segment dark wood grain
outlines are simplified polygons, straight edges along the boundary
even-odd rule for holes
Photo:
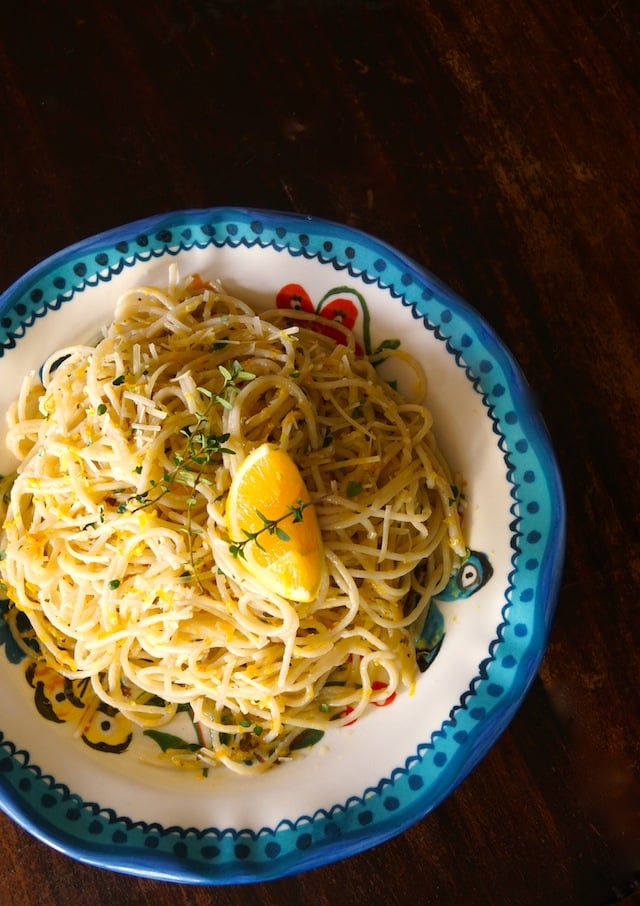
[[[438,809],[403,834],[347,861],[267,884],[208,889],[130,878],[73,862],[0,815],[0,904],[73,904],[308,904],[361,903],[578,904],[594,906],[633,901],[640,888],[640,363],[640,9],[634,0],[482,0],[356,0],[161,2],[150,4],[70,0],[13,4],[3,11],[0,27],[0,284],[4,287],[51,252],[103,229],[166,210],[228,204],[298,211],[353,224],[395,245],[432,270],[486,315],[519,360],[548,424],[563,472],[569,512],[566,570],[548,652],[526,700],[508,730],[472,775]]]

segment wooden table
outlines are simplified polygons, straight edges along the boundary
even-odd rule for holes
[[[287,879],[245,887],[199,888],[128,877],[79,864],[38,842],[4,816],[0,816],[0,904],[229,904],[332,903],[605,904],[636,901],[640,887],[640,620],[640,361],[640,9],[634,0],[482,0],[343,0],[288,0],[131,3],[101,0],[33,3],[25,0],[4,9],[0,29],[1,204],[0,279],[3,288],[45,256],[83,237],[150,214],[172,209],[238,205],[303,212],[351,224],[377,235],[421,262],[477,307],[511,348],[527,375],[553,437],[565,482],[569,516],[566,568],[548,653],[527,698],[507,731],[472,775],[440,807],[402,835],[351,859]]]

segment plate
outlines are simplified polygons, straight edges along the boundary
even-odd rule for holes
[[[412,695],[400,694],[390,707],[374,708],[350,727],[333,730],[285,764],[250,778],[215,769],[208,778],[151,767],[140,759],[136,743],[119,748],[118,727],[106,716],[95,729],[104,745],[89,745],[67,711],[47,720],[36,706],[38,682],[28,676],[5,623],[1,620],[0,806],[34,836],[75,858],[97,866],[146,877],[199,884],[228,884],[273,879],[342,859],[397,835],[427,814],[457,787],[492,746],[520,706],[543,655],[554,611],[564,555],[565,511],[561,481],[548,434],[517,363],[479,313],[414,261],[373,237],[339,224],[303,216],[257,210],[213,208],[164,214],[116,228],[60,251],[32,269],[2,295],[0,305],[0,409],[6,410],[27,370],[37,369],[51,352],[75,340],[91,337],[111,319],[116,299],[126,289],[141,283],[166,284],[170,265],[176,263],[180,273],[220,278],[226,289],[258,307],[271,307],[282,288],[294,285],[310,306],[328,315],[347,306],[362,346],[369,349],[391,339],[422,362],[428,377],[428,398],[439,443],[456,471],[465,476],[465,529],[471,555],[429,612],[429,664]],[[399,372],[392,376],[401,385],[408,377]],[[10,468],[5,454],[0,470]]]

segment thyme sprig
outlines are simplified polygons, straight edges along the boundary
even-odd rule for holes
[[[183,447],[171,456],[174,467],[171,471],[165,471],[161,483],[151,479],[149,488],[134,495],[133,499],[137,504],[132,511],[136,512],[154,504],[171,491],[175,483],[187,486],[192,492],[187,501],[187,506],[195,504],[195,493],[199,484],[208,482],[203,470],[224,453],[233,454],[233,450],[224,446],[230,437],[228,433],[216,434],[206,430],[207,416],[211,402],[203,413],[196,413],[196,423],[194,427],[186,426],[179,431],[186,439]],[[158,491],[152,497],[153,491]]]
[[[223,386],[220,393],[213,393],[205,388],[199,388],[203,394],[224,407],[224,408],[231,409],[233,405],[229,398],[224,395],[225,391],[233,393],[239,392],[241,388],[238,386],[238,382],[244,382],[252,380],[256,375],[244,369],[239,361],[235,360],[231,364],[230,371],[225,365],[219,365],[218,369],[224,380]]]
[[[171,456],[174,467],[171,471],[165,471],[161,483],[151,480],[149,488],[135,495],[133,499],[138,505],[134,507],[133,512],[143,509],[156,503],[169,492],[176,483],[187,486],[192,492],[187,501],[189,509],[195,504],[198,485],[207,483],[204,470],[224,454],[234,454],[233,450],[224,446],[230,437],[228,433],[219,434],[209,431],[209,415],[214,405],[219,404],[228,409],[232,408],[232,403],[226,394],[239,392],[238,383],[252,380],[256,375],[243,369],[239,361],[233,360],[230,369],[223,365],[219,365],[218,369],[223,378],[223,385],[219,393],[202,386],[197,387],[200,394],[208,400],[207,404],[203,412],[196,411],[194,424],[183,427],[179,433],[186,438],[183,447]]]
[[[187,508],[185,530],[187,538],[189,562],[192,574],[202,589],[194,552],[194,526],[192,511],[197,502],[198,487],[211,483],[205,474],[208,467],[220,460],[223,454],[232,454],[236,452],[225,445],[230,437],[229,433],[216,433],[210,430],[210,417],[213,406],[218,404],[228,409],[233,408],[229,394],[240,392],[239,384],[253,379],[256,375],[244,369],[238,361],[234,360],[229,367],[219,364],[218,369],[223,379],[223,386],[218,393],[200,385],[197,390],[208,401],[203,411],[195,411],[195,423],[182,427],[179,432],[185,439],[183,446],[172,454],[173,468],[164,472],[161,482],[151,480],[148,488],[136,494],[131,498],[135,505],[131,512],[137,512],[156,504],[178,484],[190,491],[185,503]],[[121,513],[128,508],[125,502],[117,507]]]
[[[263,524],[260,528],[253,532],[243,529],[244,539],[240,540],[232,540],[229,545],[229,550],[234,558],[246,559],[245,550],[246,546],[253,542],[263,549],[258,539],[265,533],[276,536],[279,540],[286,542],[290,540],[289,534],[283,529],[281,524],[286,520],[291,519],[293,523],[299,523],[303,521],[303,512],[312,502],[299,499],[296,503],[287,507],[287,511],[278,518],[272,519],[267,517],[256,508],[256,513]]]

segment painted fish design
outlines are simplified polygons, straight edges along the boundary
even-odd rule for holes
[[[432,600],[424,627],[416,645],[417,660],[420,671],[424,672],[433,661],[439,652],[445,637],[444,619],[440,604],[468,598],[474,594],[488,582],[493,574],[493,568],[486,553],[472,550],[456,572],[451,577],[446,587]]]

